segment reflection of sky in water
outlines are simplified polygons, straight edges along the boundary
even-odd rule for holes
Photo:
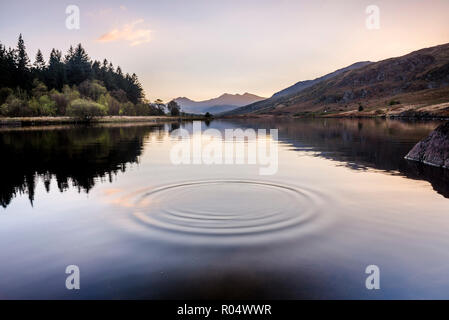
[[[446,298],[449,287],[447,272],[449,265],[448,241],[449,220],[448,201],[437,188],[439,184],[424,171],[417,177],[405,169],[399,153],[427,134],[434,125],[393,123],[388,126],[368,121],[360,125],[340,121],[324,123],[258,123],[254,121],[244,125],[258,127],[279,128],[279,170],[274,176],[259,176],[256,165],[171,165],[168,153],[173,142],[163,132],[147,130],[132,133],[118,145],[110,144],[113,151],[128,144],[134,133],[143,146],[137,163],[127,164],[126,170],[113,175],[113,179],[96,177],[89,193],[70,187],[60,193],[54,178],[47,193],[41,178],[36,184],[34,201],[31,207],[27,194],[16,195],[6,208],[0,208],[0,297],[123,298],[137,297],[150,298],[246,297],[293,298]],[[76,293],[65,290],[65,266],[75,264],[81,268],[81,290]],[[381,272],[381,291],[366,291],[364,269],[369,264],[379,265]],[[209,126],[218,129],[242,126],[242,124],[214,121]],[[367,170],[353,170],[347,163],[359,164]],[[119,163],[121,158],[103,150],[110,158]],[[115,134],[103,141],[121,141]],[[383,158],[391,158],[380,167],[375,164]],[[372,146],[370,155],[364,141]]]

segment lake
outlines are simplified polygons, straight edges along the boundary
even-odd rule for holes
[[[258,164],[174,164],[170,155],[175,145],[181,143],[170,134],[180,128],[194,133],[193,123],[34,127],[24,128],[0,128],[0,298],[123,299],[192,299],[197,298],[332,299],[449,298],[449,171],[404,160],[404,155],[421,139],[428,135],[440,123],[375,119],[268,119],[218,120],[201,124],[201,129],[221,133],[228,129],[278,129],[278,138],[269,140],[277,149],[277,171],[270,175],[261,175]],[[68,265],[77,265],[80,271],[80,290],[67,290],[65,284]],[[379,267],[380,290],[368,290],[365,285],[369,264]],[[240,143],[247,149],[261,137]]]

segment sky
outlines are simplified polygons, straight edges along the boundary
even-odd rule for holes
[[[47,60],[52,47],[66,52],[71,44],[82,43],[91,58],[101,60],[106,58],[125,72],[137,74],[150,101],[160,98],[166,101],[183,96],[196,100],[209,99],[225,93],[251,93],[266,97],[299,81],[315,78],[358,61],[376,61],[405,54],[418,49],[449,42],[449,0],[316,0],[312,1],[292,0],[174,0],[120,1],[112,0],[80,1],[72,0],[10,1],[0,0],[0,42],[7,46],[16,46],[18,34],[22,33],[32,62],[39,48]],[[80,12],[79,29],[67,29],[66,24],[66,7],[75,4]],[[379,28],[367,28],[366,20],[372,21],[372,11],[366,12],[367,7],[373,5],[379,8]]]

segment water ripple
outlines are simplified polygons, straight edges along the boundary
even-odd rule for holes
[[[321,207],[321,198],[319,194],[305,188],[299,188],[271,182],[240,180],[207,180],[181,183],[164,186],[143,193],[136,198],[134,215],[138,221],[154,228],[179,233],[226,236],[268,233],[287,229],[310,223],[317,218]]]

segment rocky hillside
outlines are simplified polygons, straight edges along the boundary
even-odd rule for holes
[[[313,80],[300,81],[293,85],[274,94],[271,98],[274,99],[300,93],[302,91],[318,83],[336,76],[347,71],[356,69],[367,65],[372,62],[366,61],[361,61],[363,62],[358,62],[351,65],[347,67],[340,69],[321,77],[317,78]]]
[[[229,112],[225,113],[225,115],[232,115],[252,113],[257,113],[261,111],[265,112],[266,109],[271,109],[275,105],[277,105],[289,97],[298,94],[304,90],[317,84],[323,81],[334,77],[338,75],[347,71],[362,67],[371,63],[372,62],[366,61],[355,63],[349,66],[335,71],[313,80],[307,80],[298,82],[295,84],[274,94],[270,98],[253,103],[237,109],[237,108]]]
[[[399,57],[368,64],[359,68],[345,71],[317,83],[299,92],[275,99],[271,98],[258,103],[234,110],[232,114],[241,114],[254,113],[258,114],[299,115],[306,114],[310,112],[328,114],[346,114],[356,112],[369,112],[377,114],[387,113],[396,110],[399,114],[405,112],[419,112],[419,108],[427,108],[431,105],[439,105],[444,107],[437,109],[441,113],[449,113],[449,109],[445,104],[449,99],[449,44],[446,44],[424,49]]]

